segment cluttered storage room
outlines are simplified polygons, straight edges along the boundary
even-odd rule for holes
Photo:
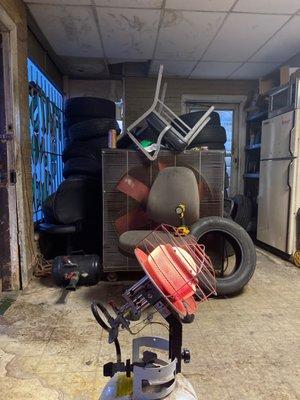
[[[300,25],[300,0],[0,0],[0,400],[300,400]]]

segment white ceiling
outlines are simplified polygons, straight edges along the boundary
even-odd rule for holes
[[[143,61],[151,61],[150,74],[156,74],[160,63],[164,64],[166,75],[196,78],[254,79],[270,72],[300,51],[300,0],[25,0],[36,22],[54,50],[66,63],[74,74],[78,64],[83,74],[109,63]]]

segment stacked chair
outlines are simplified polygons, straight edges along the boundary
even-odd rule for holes
[[[101,148],[107,148],[109,130],[114,129],[119,132],[119,126],[116,120],[116,110],[115,103],[105,99],[89,97],[75,97],[67,100],[65,104],[65,148],[62,155],[62,160],[64,164],[63,173],[64,180],[60,185],[55,193],[51,194],[43,204],[44,219],[37,227],[38,231],[52,236],[52,243],[59,243],[51,257],[62,254],[70,254],[80,251],[84,253],[94,253],[99,254],[101,239],[101,181],[102,177],[101,168]]]

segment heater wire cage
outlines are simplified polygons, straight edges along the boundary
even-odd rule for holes
[[[209,258],[206,254],[204,245],[198,244],[195,238],[190,235],[183,236],[179,234],[178,228],[163,224],[153,231],[138,244],[135,251],[136,256],[139,262],[154,284],[164,295],[170,302],[175,310],[179,311],[178,306],[181,301],[185,305],[190,299],[196,297],[199,302],[207,300],[209,296],[216,294],[216,285],[215,272],[212,264]]]

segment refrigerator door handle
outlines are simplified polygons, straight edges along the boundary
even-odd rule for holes
[[[294,127],[290,130],[289,141],[289,151],[292,156],[294,156],[295,144],[295,127]]]
[[[293,184],[293,180],[294,164],[294,159],[292,159],[288,165],[287,178],[287,184],[290,189],[292,188]]]

